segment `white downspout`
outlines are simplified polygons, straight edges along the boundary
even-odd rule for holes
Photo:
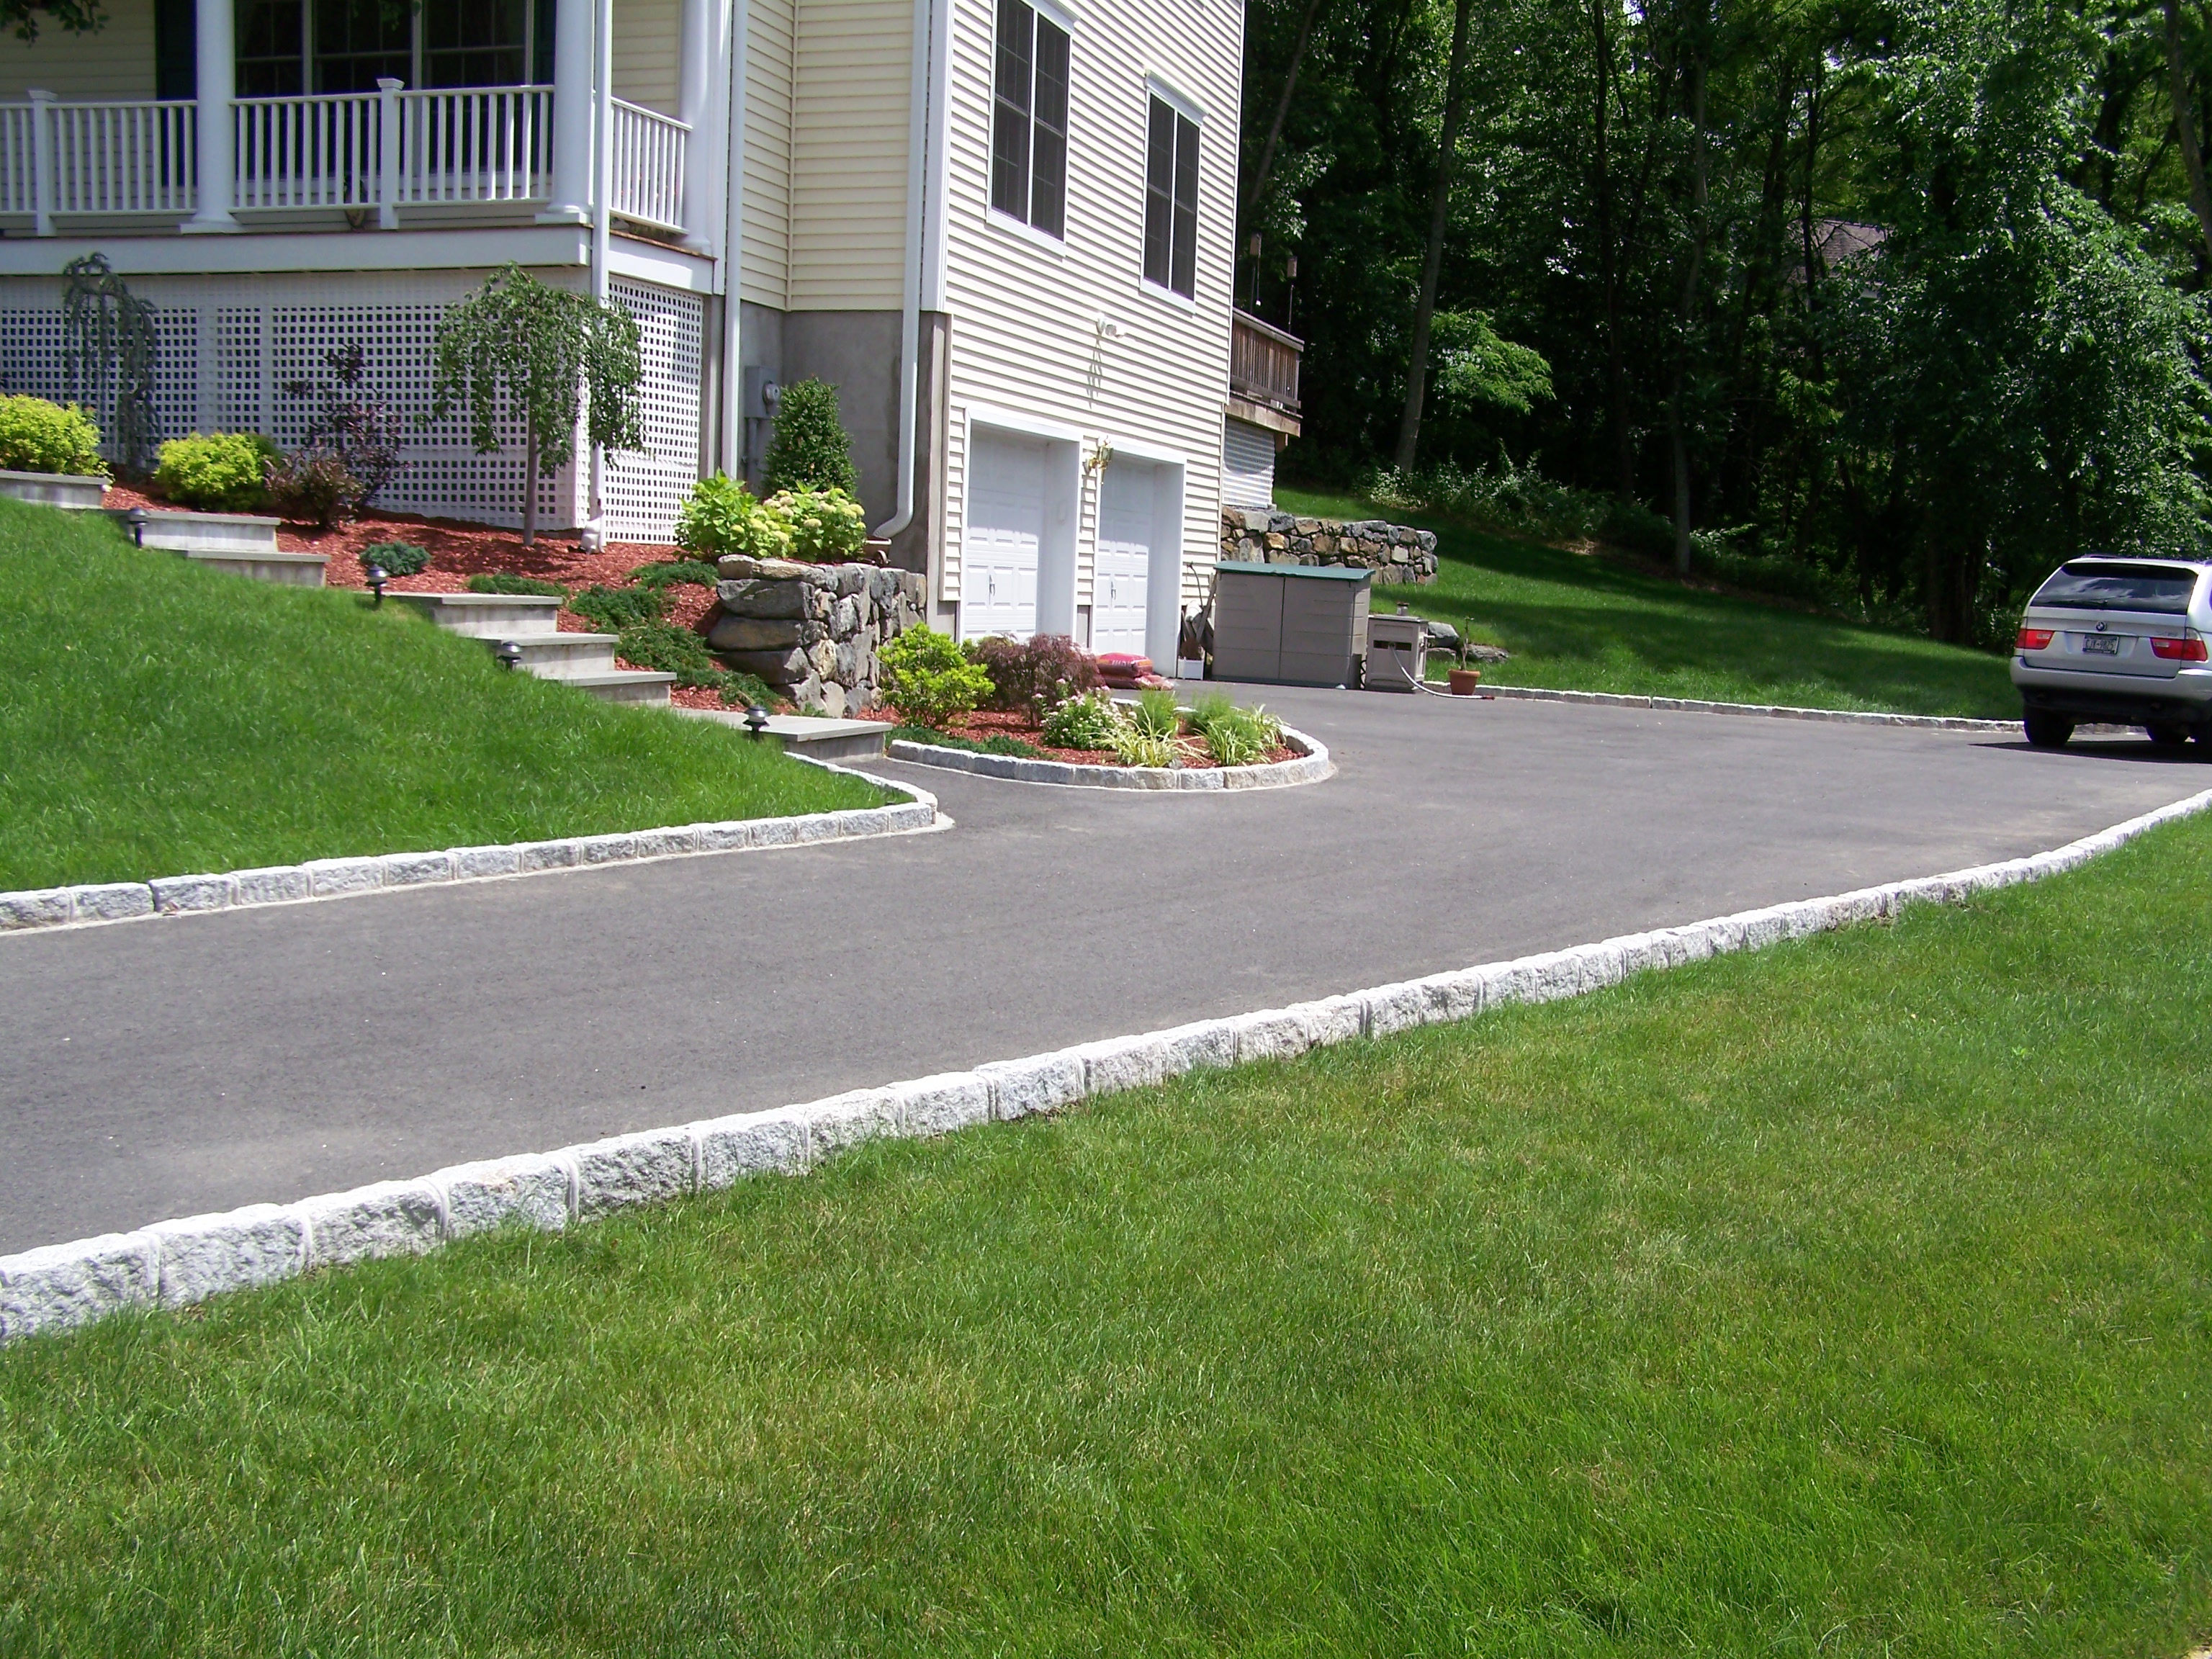
[[[598,79],[595,101],[593,177],[592,290],[595,301],[605,306],[610,293],[612,89],[611,80],[613,40],[612,0],[597,0],[595,59]],[[588,518],[602,547],[605,541],[605,493],[606,459],[603,445],[592,446],[592,490]]]
[[[905,233],[905,268],[902,302],[899,423],[896,468],[896,507],[893,517],[874,528],[873,536],[886,540],[903,532],[912,522],[915,507],[914,477],[917,424],[919,325],[924,260],[925,186],[930,148],[929,104],[933,91],[930,58],[934,38],[936,0],[914,0],[909,97],[909,155]]]
[[[720,469],[728,477],[738,475],[740,441],[746,416],[743,401],[741,320],[742,263],[744,246],[743,203],[749,31],[749,0],[733,0],[727,38],[730,43],[729,88],[724,105],[727,125],[725,187],[725,228],[721,246],[724,298],[724,319]]]

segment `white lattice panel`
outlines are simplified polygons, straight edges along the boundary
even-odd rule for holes
[[[64,402],[75,400],[87,407],[105,434],[113,429],[114,386],[72,385],[65,363],[62,307],[56,304],[0,308],[0,389]],[[156,347],[154,386],[155,440],[180,435],[193,429],[198,411],[198,319],[191,312],[157,307],[155,319]],[[112,455],[112,446],[103,443],[103,451]]]
[[[610,534],[619,538],[663,540],[672,536],[675,516],[699,474],[704,308],[699,297],[617,278],[610,284],[611,295],[626,307],[639,325],[643,365],[641,420],[647,447],[642,453],[610,454],[605,481],[605,525]]]

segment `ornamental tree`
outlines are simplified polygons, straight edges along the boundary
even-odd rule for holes
[[[501,427],[523,428],[526,456],[522,512],[525,546],[535,544],[537,480],[551,475],[573,458],[580,411],[591,442],[611,449],[639,450],[643,445],[637,393],[642,373],[638,325],[622,305],[547,286],[511,262],[491,276],[481,289],[448,312],[438,328],[434,355],[434,405],[427,420],[442,419],[456,404],[465,410],[476,452],[490,454],[502,449]]]

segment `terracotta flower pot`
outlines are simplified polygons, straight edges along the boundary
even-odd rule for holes
[[[1477,695],[1480,677],[1480,670],[1471,668],[1454,668],[1448,672],[1449,689],[1451,695],[1465,696]]]

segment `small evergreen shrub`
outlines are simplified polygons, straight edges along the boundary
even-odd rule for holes
[[[878,656],[884,672],[884,699],[908,723],[935,729],[974,709],[991,689],[990,678],[981,665],[968,659],[957,642],[926,625],[916,625],[882,646]]]
[[[381,566],[390,577],[416,576],[431,567],[432,556],[428,550],[417,544],[396,540],[369,544],[360,550],[359,556],[364,568],[372,564]]]
[[[618,657],[640,667],[677,675],[680,687],[720,686],[726,675],[708,651],[703,638],[687,629],[659,620],[641,620],[619,631],[617,649]]]
[[[1102,684],[1093,659],[1066,635],[1036,635],[1023,642],[996,635],[970,642],[965,648],[971,659],[982,665],[994,685],[984,706],[1000,710],[1030,710],[1042,698],[1050,701],[1061,684],[1076,694],[1094,690]]]
[[[659,623],[665,617],[667,598],[661,589],[645,587],[616,588],[595,585],[574,596],[568,602],[569,608],[603,630],[617,634],[644,623]]]
[[[507,573],[492,573],[472,575],[467,580],[468,592],[477,593],[556,598],[566,601],[569,591],[562,585],[541,579]]]
[[[764,484],[769,492],[836,489],[850,495],[857,489],[858,474],[851,458],[849,441],[841,423],[836,386],[811,377],[783,389],[764,465]]]
[[[629,573],[631,580],[641,586],[659,590],[675,585],[690,585],[712,588],[719,581],[719,573],[714,565],[698,561],[662,561],[636,567]]]
[[[732,480],[719,472],[696,483],[678,514],[675,536],[679,545],[704,559],[711,560],[729,555],[744,555],[757,558],[788,557],[792,538],[789,523],[755,498],[743,482]]]
[[[213,511],[244,513],[256,511],[267,504],[266,467],[282,453],[271,441],[257,434],[195,434],[161,444],[153,483],[167,498],[184,506]]]
[[[1066,698],[1046,714],[1042,721],[1042,735],[1047,744],[1062,749],[1116,750],[1127,728],[1106,691],[1100,690]]]
[[[0,469],[45,474],[94,477],[107,477],[108,467],[99,453],[100,429],[88,415],[76,404],[64,405],[25,395],[0,397]]]
[[[830,562],[848,560],[859,553],[867,540],[864,509],[842,488],[805,489],[779,491],[764,504],[768,509],[778,514],[788,527],[792,557],[809,562]]]

